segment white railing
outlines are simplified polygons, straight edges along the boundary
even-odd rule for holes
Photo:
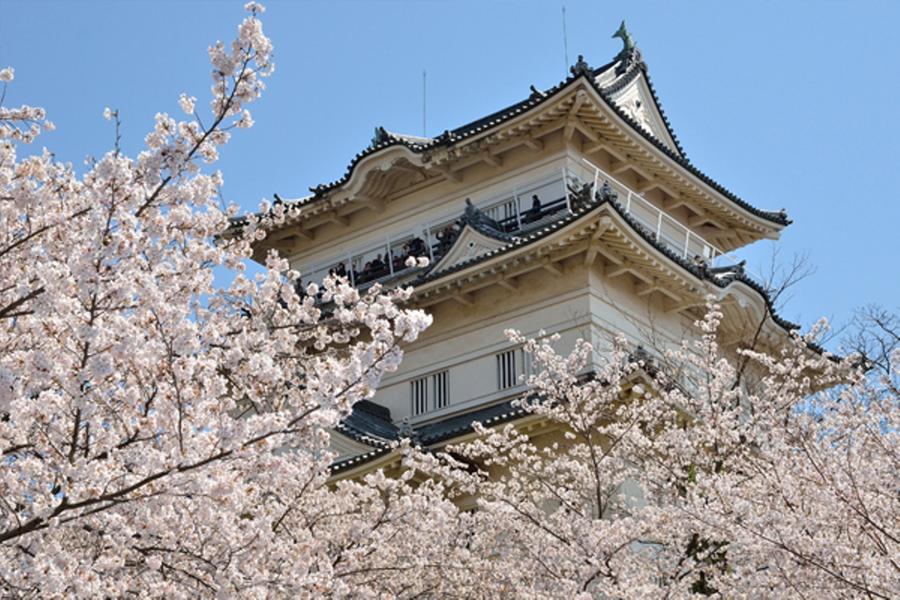
[[[689,260],[703,260],[715,267],[737,263],[738,259],[734,255],[726,253],[656,206],[631,188],[586,159],[582,159],[589,167],[587,180],[592,181],[591,188],[593,194],[597,193],[602,185],[607,182],[618,195],[618,201],[631,216],[649,230],[655,234],[656,239],[672,251]]]
[[[561,173],[513,190],[504,195],[495,196],[486,202],[479,202],[482,211],[489,217],[501,223],[513,225],[516,231],[529,223],[532,196],[536,194],[545,206],[565,197],[565,211],[570,212],[571,195],[566,187],[575,180],[591,184],[592,193],[596,193],[604,183],[608,183],[618,195],[618,202],[632,217],[655,235],[657,240],[673,252],[689,260],[701,259],[711,266],[721,266],[739,262],[733,255],[727,254],[680,222],[657,207],[637,192],[585,158],[586,167],[571,164],[561,169]],[[439,220],[423,223],[419,228],[403,232],[313,266],[305,272],[304,283],[313,282],[319,283],[330,270],[342,267],[353,285],[364,285],[391,278],[408,270],[405,266],[405,245],[418,238],[420,243],[419,255],[424,251],[433,262],[439,255],[460,214],[456,213]],[[380,261],[381,267],[375,271],[366,271],[365,266],[373,260]]]
[[[438,220],[423,223],[417,228],[386,237],[365,247],[357,248],[341,256],[334,256],[307,269],[303,278],[304,283],[320,283],[330,271],[344,272],[353,285],[362,286],[392,278],[408,270],[405,266],[406,253],[405,245],[418,239],[421,243],[416,253],[426,255],[432,262],[439,258],[455,231],[455,225],[462,213],[463,205],[460,201],[458,210]],[[552,174],[487,199],[476,200],[477,205],[484,214],[512,230],[517,230],[528,224],[531,214],[533,197],[537,195],[544,207],[567,197],[566,182],[571,174],[564,170],[562,175]],[[366,265],[374,262],[380,266],[376,269],[365,270]]]

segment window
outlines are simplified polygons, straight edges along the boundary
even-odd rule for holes
[[[497,361],[498,389],[502,390],[516,386],[518,382],[517,377],[517,350],[513,349],[496,355]]]
[[[423,377],[412,381],[411,386],[412,414],[416,416],[427,412],[427,377]]]
[[[449,403],[449,372],[445,370],[411,381],[411,392],[412,416],[422,415],[431,410],[436,410],[447,407]]]
[[[514,387],[520,385],[519,376],[523,375],[527,377],[532,374],[532,362],[530,354],[526,353],[523,348],[519,348],[506,351],[496,355],[497,363],[497,371],[498,389],[502,390]]]
[[[435,410],[449,406],[449,382],[448,371],[445,370],[432,375],[433,407]]]

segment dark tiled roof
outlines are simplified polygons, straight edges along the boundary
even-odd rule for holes
[[[520,247],[531,244],[573,222],[607,203],[640,236],[657,250],[698,278],[712,283],[722,289],[736,282],[742,283],[759,293],[765,302],[772,320],[788,332],[799,329],[799,325],[782,318],[776,313],[770,297],[763,286],[745,274],[743,261],[734,265],[711,267],[693,262],[674,252],[657,240],[655,234],[640,223],[612,196],[590,195],[589,187],[585,186],[579,193],[581,208],[530,234],[515,238],[503,247],[437,272],[426,272],[413,282],[416,286],[436,279]],[[397,426],[390,423],[390,410],[369,401],[364,401],[355,406],[352,414],[339,426],[339,430],[364,443],[379,446],[369,452],[342,460],[331,466],[332,473],[338,473],[386,455],[391,449],[390,442],[404,437]],[[494,426],[520,418],[528,413],[528,409],[512,404],[516,398],[417,427],[411,434],[422,445],[430,446],[473,431],[472,424],[477,421],[486,426]],[[820,353],[826,352],[819,346],[810,343],[810,349]],[[648,363],[648,369],[654,366]]]
[[[687,156],[677,137],[665,112],[650,78],[646,64],[642,60],[638,60],[625,74],[617,79],[611,84],[597,89],[602,89],[604,93],[610,96],[625,88],[641,74],[643,74],[653,100],[658,110],[668,134],[674,143],[675,147],[682,160],[687,160]],[[639,129],[644,129],[636,122],[631,124]]]
[[[495,426],[524,416],[529,411],[525,408],[513,406],[513,398],[501,403],[478,409],[442,420],[424,425],[414,431],[413,436],[416,442],[426,446],[445,441],[466,433],[473,431],[473,423],[478,422],[486,426]],[[393,448],[386,446],[336,462],[331,465],[331,474],[336,474],[366,463],[388,454]]]
[[[514,239],[500,248],[472,258],[441,270],[424,272],[410,283],[415,286],[439,279],[447,275],[464,269],[494,257],[533,243],[576,221],[584,215],[608,203],[634,231],[657,250],[699,279],[708,281],[723,289],[734,282],[741,282],[758,292],[765,302],[774,321],[787,331],[799,329],[799,325],[786,320],[777,315],[769,295],[763,286],[745,274],[742,268],[734,266],[723,269],[713,269],[694,262],[673,251],[656,239],[656,235],[639,222],[612,196],[601,197],[598,193],[591,199],[589,187],[585,186],[582,190],[576,193],[581,201],[576,203],[582,205],[572,212],[561,217],[551,224]]]
[[[486,426],[494,426],[523,416],[528,412],[525,408],[514,406],[512,398],[501,403],[478,409],[467,413],[424,425],[416,433],[421,444],[430,445],[473,431],[473,422],[479,422]]]
[[[331,474],[336,474],[342,472],[359,465],[364,464],[389,453],[392,448],[384,447],[363,454],[357,455],[335,462],[330,467]]]
[[[391,442],[399,438],[399,430],[391,421],[391,417],[389,409],[368,400],[362,400],[354,405],[351,414],[338,425],[337,430],[357,441],[372,446],[387,448]]]
[[[680,155],[643,127],[615,103],[607,90],[597,85],[595,81],[589,81],[592,86],[614,112],[653,145],[702,181],[742,208],[755,215],[784,226],[789,225],[791,221],[784,210],[778,211],[768,211],[757,208],[745,201],[701,171],[688,160],[684,154]],[[657,102],[658,106],[673,139],[677,141],[662,110],[662,106]],[[656,95],[651,86],[651,91],[656,101]],[[647,76],[648,86],[650,81]]]
[[[337,180],[311,188],[312,195],[298,202],[308,204],[324,198],[328,192],[347,182],[360,161],[370,155],[393,146],[402,146],[417,154],[439,146],[448,146],[497,126],[549,100],[568,87],[580,78],[584,78],[614,112],[653,145],[702,181],[742,208],[755,215],[781,225],[788,225],[790,221],[784,211],[775,212],[758,209],[740,198],[697,168],[688,160],[669,123],[650,80],[644,62],[635,62],[625,74],[621,76],[609,86],[603,87],[596,82],[596,76],[606,71],[618,61],[614,61],[587,74],[581,73],[570,77],[542,93],[534,93],[528,98],[477,120],[451,130],[445,131],[436,138],[424,138],[393,133],[380,128],[372,144],[354,156],[343,176]],[[645,77],[649,88],[669,134],[677,147],[672,149],[630,117],[613,101],[611,95],[642,73]]]

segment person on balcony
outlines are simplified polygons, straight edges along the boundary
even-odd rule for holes
[[[542,205],[539,197],[536,193],[532,197],[532,203],[531,207],[525,214],[525,222],[530,223],[534,222],[540,219],[542,211]]]
[[[427,255],[427,250],[425,242],[419,237],[414,237],[409,244],[409,252],[406,256],[421,257]]]
[[[386,264],[383,259],[381,254],[378,254],[372,262],[372,274],[373,278],[381,276],[388,268]]]

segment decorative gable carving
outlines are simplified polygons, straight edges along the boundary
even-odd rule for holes
[[[432,272],[438,272],[475,258],[482,256],[490,252],[497,250],[506,245],[507,241],[494,238],[480,232],[470,225],[466,224],[451,247],[440,261],[435,266]]]
[[[674,151],[678,152],[677,146],[671,138],[643,75],[640,75],[631,83],[613,95],[613,100],[616,104],[620,108],[643,128]]]

